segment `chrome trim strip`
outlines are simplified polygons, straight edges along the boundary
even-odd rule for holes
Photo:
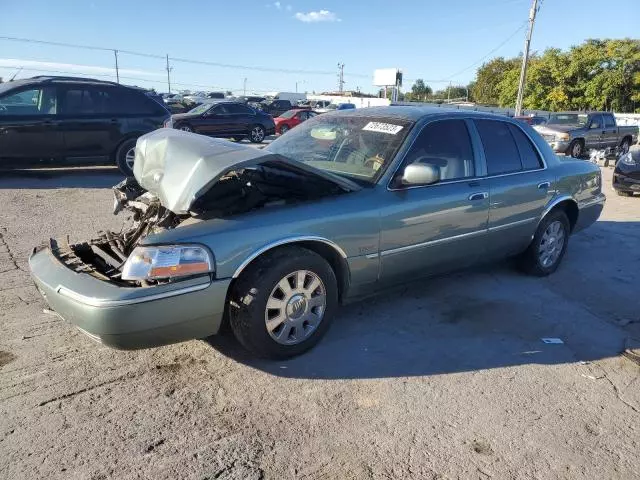
[[[542,213],[539,219],[538,223],[557,205],[563,201],[568,200],[570,200],[577,204],[573,198],[571,196],[567,195],[560,195],[562,196],[557,197],[550,202],[546,207]]]
[[[368,259],[376,259],[381,255],[378,253],[372,253],[374,254],[369,254],[365,255],[365,258]]]
[[[599,204],[604,204],[606,201],[606,197],[603,193],[599,193],[601,194],[592,198],[592,199],[580,202],[578,202],[578,208],[581,209],[587,208],[594,205]]]
[[[320,242],[330,246],[339,253],[342,258],[347,259],[347,256],[343,249],[334,242],[322,237],[312,236],[297,236],[283,239],[270,243],[255,251],[243,261],[233,274],[232,278],[237,278],[246,267],[256,258],[270,249],[283,245],[305,241],[311,241]]]
[[[462,234],[458,235],[429,241],[411,245],[386,250],[380,252],[380,256],[385,256],[410,250],[439,244],[452,242],[460,239],[467,238],[487,233],[487,229],[483,229]]]
[[[89,297],[73,291],[59,284],[54,290],[59,294],[80,303],[90,306],[101,308],[124,306],[148,302],[203,290],[210,286],[212,282],[205,283],[191,286],[176,290],[136,298],[120,300],[102,299],[93,297]]]
[[[488,228],[488,232],[493,232],[498,231],[512,227],[529,223],[531,223],[537,220],[537,217],[531,217],[525,219],[493,227]]]

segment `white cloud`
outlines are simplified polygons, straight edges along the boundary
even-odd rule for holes
[[[318,11],[312,11],[307,13],[303,13],[299,12],[295,14],[295,18],[300,21],[308,23],[315,22],[332,22],[341,21],[334,12],[326,10],[322,10]]]
[[[277,2],[274,2],[274,6],[279,10],[282,8],[281,3],[279,1],[275,1]]]
[[[47,62],[17,59],[0,58],[0,68],[23,68],[27,71],[31,68],[38,70],[45,70],[52,73],[58,71],[67,73],[88,74],[107,74],[115,76],[115,67],[104,67],[52,62]],[[120,75],[139,75],[156,76],[163,74],[143,70],[125,69],[119,69]]]

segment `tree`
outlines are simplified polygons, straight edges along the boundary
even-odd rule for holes
[[[411,92],[406,95],[410,95],[410,99],[413,101],[424,101],[432,94],[432,90],[430,86],[426,85],[422,79],[417,79],[414,83],[411,88]]]
[[[506,59],[503,57],[498,57],[484,64],[478,69],[472,94],[478,103],[490,105],[499,105],[500,90],[496,87],[502,80],[506,72],[519,68],[518,62],[518,58]]]

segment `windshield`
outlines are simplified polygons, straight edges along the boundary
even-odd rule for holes
[[[548,124],[562,124],[571,125],[586,126],[588,119],[588,114],[555,114],[551,115],[547,123]]]
[[[373,184],[392,160],[403,142],[413,123],[409,121],[392,118],[345,115],[321,115],[305,122],[270,144],[265,150],[305,163],[316,168],[362,180]]]
[[[279,117],[281,118],[288,119],[292,118],[298,111],[299,110],[288,110],[280,115]]]
[[[205,104],[203,104],[199,105],[188,112],[188,113],[193,114],[202,114],[208,111],[213,105],[209,103]]]

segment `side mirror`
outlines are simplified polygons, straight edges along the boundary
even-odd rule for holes
[[[413,163],[405,167],[401,182],[402,185],[427,185],[437,183],[440,179],[440,170],[438,167],[428,164]]]

